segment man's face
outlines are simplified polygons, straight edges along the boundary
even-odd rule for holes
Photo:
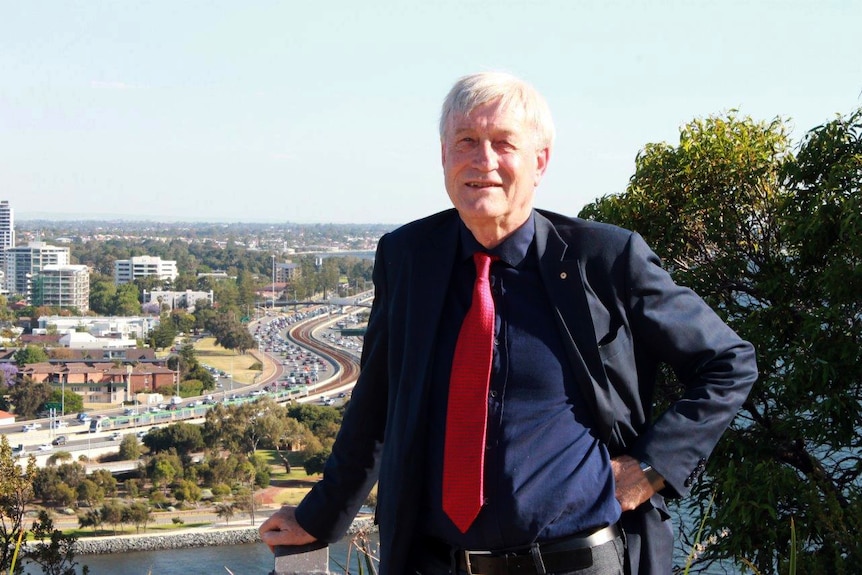
[[[501,239],[525,222],[532,208],[535,189],[544,173],[549,156],[549,148],[537,149],[537,133],[525,120],[523,111],[519,106],[503,107],[496,101],[476,107],[468,116],[456,114],[448,121],[442,143],[442,159],[446,188],[450,199],[468,228],[476,234],[476,230],[500,230]]]

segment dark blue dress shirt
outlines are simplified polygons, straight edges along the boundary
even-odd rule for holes
[[[461,224],[460,247],[438,332],[430,401],[429,438],[425,492],[424,533],[465,549],[501,549],[561,537],[615,523],[621,512],[614,495],[614,484],[608,451],[591,431],[593,423],[567,360],[565,349],[555,322],[555,315],[542,282],[534,243],[535,227],[532,216],[520,229],[489,253],[501,258],[491,266],[491,286],[496,308],[495,341],[488,404],[489,409],[484,482],[485,503],[473,525],[463,535],[442,511],[442,467],[449,379],[458,332],[471,302],[475,271],[471,254],[484,249]]]

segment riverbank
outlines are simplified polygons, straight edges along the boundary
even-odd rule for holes
[[[79,538],[75,545],[75,552],[80,555],[122,553],[140,551],[151,551],[200,547],[238,545],[260,542],[257,525],[218,526],[214,525],[209,527],[199,527],[191,529],[178,529],[174,531],[163,533],[128,534],[112,536],[88,537]],[[373,518],[369,516],[360,516],[354,520],[348,532],[348,537],[357,533],[374,530]]]

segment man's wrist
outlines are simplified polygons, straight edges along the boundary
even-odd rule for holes
[[[639,465],[642,472],[643,472],[654,491],[658,492],[664,487],[665,483],[664,478],[653,468],[651,464],[644,461],[639,461]]]

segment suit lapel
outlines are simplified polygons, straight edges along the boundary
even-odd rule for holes
[[[605,374],[599,351],[590,309],[586,294],[586,286],[581,271],[581,264],[574,249],[563,240],[548,219],[536,212],[536,236],[539,264],[544,285],[557,315],[557,321],[574,373],[584,397],[589,403],[600,427],[601,438],[607,445],[613,431],[614,414],[610,404],[598,397],[605,397],[609,383]]]

